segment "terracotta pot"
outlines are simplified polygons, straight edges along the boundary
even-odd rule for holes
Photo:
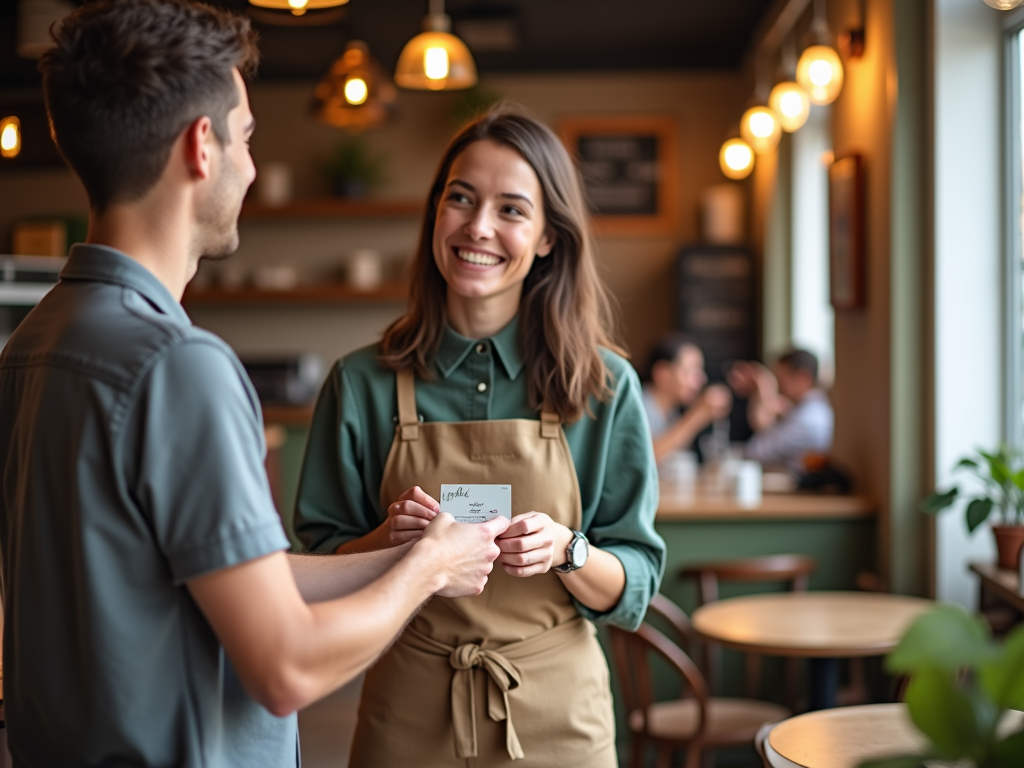
[[[992,530],[995,537],[998,554],[998,568],[1018,571],[1021,552],[1024,547],[1024,526],[1017,525],[1015,526],[993,525]]]

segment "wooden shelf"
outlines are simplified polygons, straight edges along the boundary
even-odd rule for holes
[[[240,218],[244,220],[288,220],[352,218],[416,217],[423,213],[424,207],[423,201],[402,199],[375,199],[312,198],[296,200],[281,206],[269,206],[253,201],[246,201],[242,208]]]
[[[263,414],[264,424],[268,426],[274,425],[283,426],[308,426],[312,419],[313,411],[313,406],[263,406]]]
[[[344,283],[320,283],[300,286],[289,290],[266,290],[250,287],[228,290],[217,287],[198,289],[190,288],[185,292],[182,303],[187,307],[208,306],[277,305],[367,303],[401,303],[407,300],[408,286],[404,283],[386,283],[371,292],[359,291]]]

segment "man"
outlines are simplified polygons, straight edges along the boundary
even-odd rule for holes
[[[241,73],[253,69],[257,54],[248,21],[186,0],[97,0],[74,11],[55,34],[56,45],[41,61],[48,111],[59,148],[86,188],[90,203],[89,244],[74,247],[58,284],[15,332],[0,358],[0,546],[4,569],[4,690],[10,750],[18,767],[295,765],[296,721],[271,719],[253,700],[277,716],[288,715],[345,683],[374,661],[429,596],[480,594],[498,551],[492,540],[508,523],[461,526],[440,514],[417,542],[393,554],[291,559],[262,466],[263,443],[258,401],[235,355],[216,336],[192,327],[178,301],[201,256],[222,257],[238,247],[236,221],[243,196],[256,175],[246,144],[254,126]],[[398,508],[430,502],[413,489]],[[226,675],[222,646],[238,676]]]
[[[698,434],[715,421],[729,417],[732,399],[729,389],[719,383],[705,387],[708,379],[702,350],[684,335],[672,334],[661,338],[650,356],[647,376],[643,386],[643,400],[653,440],[655,459],[660,462],[672,452],[688,450]],[[679,407],[686,407],[686,411],[680,416]]]
[[[757,362],[737,362],[729,371],[728,381],[737,395],[749,398],[748,419],[755,434],[744,447],[744,455],[765,465],[783,467],[798,475],[804,471],[803,459],[807,454],[822,455],[829,453],[832,443],[834,415],[826,394],[818,386],[818,358],[806,350],[794,349],[780,356],[774,365],[774,374]]]

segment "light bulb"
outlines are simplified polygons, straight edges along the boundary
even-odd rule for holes
[[[0,120],[0,157],[7,158],[14,158],[20,153],[21,147],[21,128],[19,118],[11,116]]]
[[[424,56],[424,72],[427,78],[431,80],[442,80],[448,77],[449,69],[448,52],[442,47],[431,47],[426,49]]]
[[[812,104],[820,105],[829,104],[837,98],[842,88],[844,77],[843,67],[840,58],[834,49],[826,45],[815,45],[806,49],[799,59],[796,76],[797,81],[806,91]]]
[[[1019,6],[1024,0],[983,0],[986,4],[998,10],[1010,10]]]
[[[344,89],[345,100],[350,104],[355,105],[359,105],[365,102],[368,96],[368,89],[366,81],[359,77],[352,77],[345,82]]]
[[[720,151],[720,166],[724,175],[731,179],[744,179],[753,171],[755,156],[753,150],[743,139],[733,138],[724,143]]]
[[[786,81],[777,84],[773,89],[769,97],[769,105],[779,118],[780,127],[785,131],[792,132],[799,130],[806,122],[810,113],[810,101],[806,92],[797,82]]]
[[[764,106],[756,106],[747,110],[742,117],[740,127],[740,133],[743,139],[748,143],[755,153],[760,154],[771,152],[775,149],[781,136],[780,123],[772,109]]]
[[[303,15],[306,11],[306,7],[308,4],[309,0],[288,0],[288,4],[294,15]]]

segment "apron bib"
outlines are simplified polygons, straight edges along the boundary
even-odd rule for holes
[[[519,768],[613,768],[617,765],[608,667],[593,626],[579,615],[559,577],[552,572],[524,579],[510,576],[496,563],[483,594],[474,598],[434,598],[423,607],[389,651],[366,673],[350,764],[354,768],[488,768],[513,765]],[[418,422],[413,372],[397,372],[399,422],[383,475],[379,498],[384,509],[408,488],[418,485],[434,498],[439,498],[441,483],[483,483],[512,485],[512,516],[534,510],[548,513],[554,521],[579,531],[581,524],[581,500],[574,464],[558,418],[545,408],[540,421],[524,419],[469,422]]]

